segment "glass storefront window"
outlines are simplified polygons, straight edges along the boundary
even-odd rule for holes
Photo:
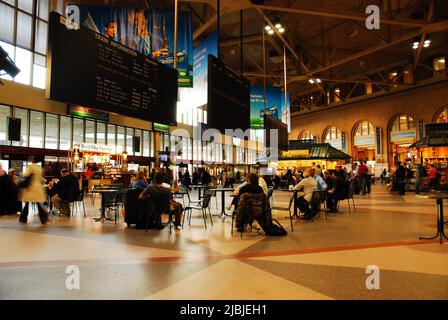
[[[16,66],[22,71],[13,79],[17,82],[28,85],[31,83],[31,74],[32,58],[32,54],[30,51],[17,47],[16,48],[15,62]]]
[[[80,144],[84,142],[84,122],[82,119],[74,118],[73,121],[73,145]]]
[[[28,147],[28,110],[24,109],[16,108],[14,108],[15,116],[16,118],[20,118],[21,120],[21,141],[14,141],[11,145],[16,146]]]
[[[0,145],[9,145],[10,143],[7,136],[8,132],[8,117],[11,117],[11,107],[7,106],[0,105]]]
[[[138,153],[136,150],[135,152],[135,156],[141,156],[142,154],[142,131],[138,129],[135,129],[134,136],[139,138],[139,146],[138,151],[139,149]]]
[[[88,143],[95,143],[95,122],[93,121],[86,120],[85,126],[85,142]]]
[[[12,42],[14,37],[14,9],[11,8],[4,4],[0,3],[0,38],[5,40],[8,41]]]
[[[106,124],[102,122],[97,122],[96,127],[96,143],[99,144],[106,144]]]
[[[18,11],[17,16],[17,36],[16,34],[17,40],[17,44],[23,46],[21,47],[31,48],[32,34],[32,19],[31,15],[28,15]]]
[[[144,131],[143,134],[143,156],[145,157],[149,157],[150,155],[150,143],[151,145],[150,136],[150,132],[148,131]]]
[[[127,128],[126,131],[126,150],[128,155],[133,155],[134,153],[133,147],[133,143],[134,129],[132,128]]]
[[[117,152],[116,151],[116,126],[111,124],[108,124],[107,127],[107,145],[111,147],[112,147],[113,153]]]
[[[125,128],[120,126],[117,126],[117,147],[116,152],[121,154],[124,150],[125,152]]]
[[[72,145],[71,143],[72,135],[72,126],[71,124],[72,118],[65,116],[60,116],[60,123],[59,144],[59,149],[62,150],[67,150],[71,149]]]
[[[59,125],[58,116],[53,114],[46,114],[46,118],[45,141],[45,148],[48,149],[58,149],[58,133]]]

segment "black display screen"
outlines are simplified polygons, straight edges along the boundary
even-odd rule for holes
[[[124,115],[165,124],[174,124],[176,120],[177,94],[177,71],[147,57],[104,36],[82,27],[78,29],[68,28],[69,23],[66,18],[52,11],[50,18],[47,63],[48,70],[47,75],[47,98],[63,102],[81,105],[113,112]]]
[[[273,141],[271,141],[270,130],[273,129],[278,129],[278,142],[277,148],[278,150],[287,151],[288,149],[288,126],[282,122],[275,119],[269,116],[264,115],[264,119],[265,139],[265,143],[266,147],[271,148],[273,147]]]
[[[240,129],[245,130],[250,128],[250,82],[245,78],[241,76],[228,67],[224,62],[209,54],[208,59],[208,95],[207,118],[209,128],[217,129],[224,133],[225,129]]]

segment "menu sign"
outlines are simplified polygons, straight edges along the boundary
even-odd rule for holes
[[[49,35],[49,51],[47,56],[48,74],[47,79],[51,82],[47,87],[47,97],[55,100],[88,106],[125,115],[166,124],[176,123],[177,85],[177,71],[104,36],[82,27],[77,29],[67,27],[67,19],[52,11],[50,18]]]

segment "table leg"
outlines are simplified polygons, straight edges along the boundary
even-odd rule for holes
[[[220,216],[231,216],[229,215],[225,212],[225,191],[221,191],[222,194],[221,201],[222,208]]]
[[[443,205],[443,199],[438,197],[437,202],[437,232],[435,236],[427,238],[423,237],[418,238],[421,240],[433,240],[439,237],[440,237],[440,244],[443,244],[443,240],[444,238],[448,241],[448,237],[445,235],[444,230],[444,226]]]

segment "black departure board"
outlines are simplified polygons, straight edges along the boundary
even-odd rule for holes
[[[266,147],[273,148],[275,145],[274,141],[272,141],[271,136],[271,130],[277,130],[277,150],[288,151],[288,126],[282,122],[275,119],[269,116],[265,115],[264,116],[265,142]]]
[[[47,98],[63,102],[81,105],[104,110],[124,115],[165,124],[174,124],[176,120],[177,94],[177,71],[104,36],[85,28],[73,28],[73,24],[64,17],[52,11],[50,18],[47,67]]]
[[[250,128],[250,82],[245,78],[241,76],[216,57],[208,55],[208,92],[207,115],[208,127],[217,129],[224,133],[225,129],[240,129],[245,130]]]

